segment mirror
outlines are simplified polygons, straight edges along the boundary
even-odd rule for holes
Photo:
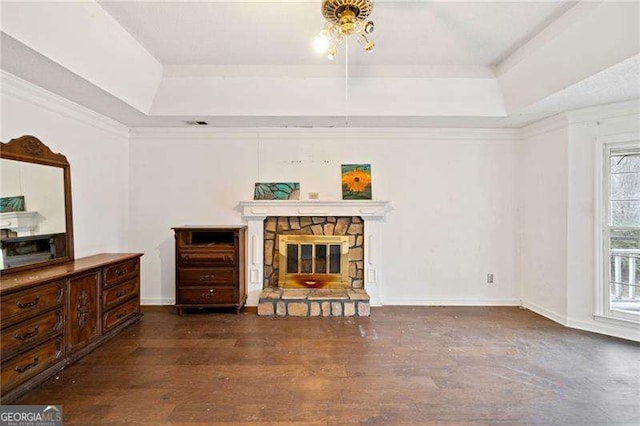
[[[73,259],[73,242],[70,181],[70,165],[64,155],[53,153],[44,143],[32,136],[24,136],[5,143],[0,143],[0,268],[3,274],[69,261]]]

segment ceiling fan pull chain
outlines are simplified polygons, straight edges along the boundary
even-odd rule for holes
[[[345,115],[345,127],[348,127],[348,67],[349,51],[349,47],[348,37],[345,41],[345,101],[344,99],[345,105],[344,109]]]

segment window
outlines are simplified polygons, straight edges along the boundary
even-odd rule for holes
[[[608,317],[640,321],[640,145],[636,143],[613,143],[604,145],[602,211],[603,259],[603,299],[602,314]]]

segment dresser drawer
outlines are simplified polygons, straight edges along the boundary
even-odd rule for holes
[[[3,359],[9,358],[24,347],[42,342],[58,333],[62,331],[64,322],[62,309],[58,309],[26,321],[21,322],[19,325],[6,329],[2,332],[0,340],[0,352]]]
[[[50,365],[62,355],[63,345],[62,336],[50,339],[45,343],[9,360],[1,365],[1,380],[3,389],[3,393],[42,371]]]
[[[137,277],[120,284],[119,284],[104,290],[102,294],[103,310],[106,310],[138,294],[139,288],[139,281]]]
[[[178,275],[179,285],[186,286],[194,286],[201,285],[205,286],[218,285],[223,285],[225,286],[234,285],[235,272],[234,268],[178,268]]]
[[[103,314],[103,332],[107,332],[125,321],[135,315],[139,310],[139,304],[137,299],[133,299],[115,308],[110,310]]]
[[[132,259],[114,265],[103,268],[104,283],[103,287],[106,288],[131,278],[135,277],[138,273],[139,259]]]
[[[238,303],[235,289],[231,287],[198,287],[194,288],[180,288],[178,291],[178,304],[194,304],[198,305],[217,304],[229,304]]]
[[[13,319],[31,317],[48,310],[62,305],[63,297],[63,281],[49,284],[33,289],[16,293],[2,298],[0,310],[0,315],[2,319],[3,325]]]
[[[178,264],[184,266],[235,266],[235,254],[233,250],[222,250],[200,251],[189,251],[183,250],[178,255]]]

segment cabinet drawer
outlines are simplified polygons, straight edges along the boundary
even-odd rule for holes
[[[133,259],[106,267],[103,269],[104,283],[104,289],[115,284],[134,277],[138,274],[138,270],[139,263],[138,259]]]
[[[130,298],[134,295],[138,294],[139,288],[139,281],[137,277],[136,278],[114,286],[104,290],[102,295],[103,303],[103,309],[105,310],[117,305],[121,302]]]
[[[0,313],[2,320],[5,324],[11,319],[16,319],[19,317],[31,317],[45,311],[62,305],[63,297],[63,282],[58,282],[42,286],[34,290],[23,291],[3,298],[0,309]]]
[[[237,296],[234,288],[230,287],[199,287],[195,288],[180,288],[178,291],[178,304],[194,304],[198,305],[217,304],[228,304],[237,303]]]
[[[8,390],[14,387],[45,369],[61,356],[63,348],[62,337],[55,337],[47,342],[8,361],[2,364],[1,373],[1,380],[4,394]]]
[[[30,345],[39,343],[62,331],[64,323],[62,309],[58,309],[32,319],[22,322],[19,325],[3,330],[0,341],[0,350],[3,360],[11,356],[22,348]]]
[[[235,266],[235,254],[233,250],[217,250],[215,251],[181,251],[178,255],[178,264],[185,266]]]
[[[224,286],[234,285],[234,268],[178,268],[178,274],[179,284],[186,286],[194,286],[201,285],[205,286],[216,285],[226,285]]]
[[[133,299],[115,308],[110,310],[103,314],[103,331],[105,332],[110,330],[122,323],[136,314],[139,310],[139,305],[137,299]]]

